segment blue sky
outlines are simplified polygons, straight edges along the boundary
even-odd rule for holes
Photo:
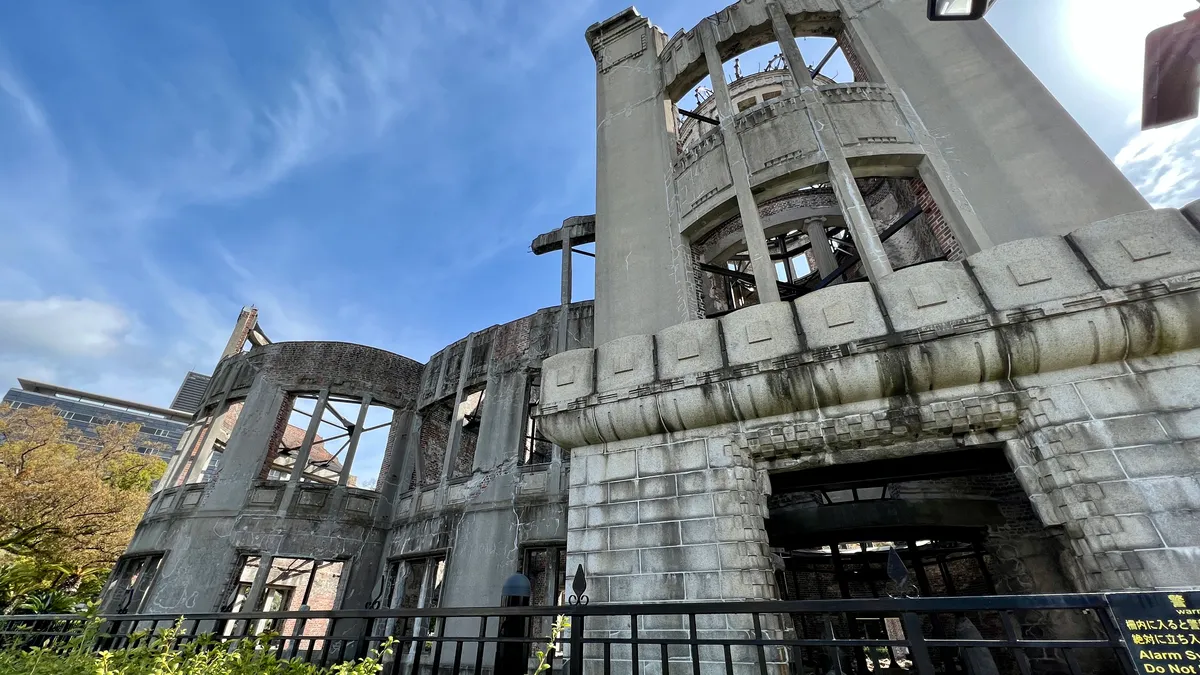
[[[265,331],[275,340],[330,339],[371,344],[420,359],[475,329],[506,322],[558,301],[558,257],[529,255],[529,240],[569,216],[594,212],[594,62],[582,36],[587,25],[624,9],[625,0],[427,0],[299,2],[45,0],[2,4],[0,19],[0,386],[25,377],[166,405],[187,369],[210,370],[243,304],[257,304]],[[1200,128],[1193,122],[1142,135],[1136,129],[1143,36],[1195,6],[1193,0],[1142,0],[1136,17],[1119,0],[1001,0],[989,16],[995,28],[1156,205],[1180,206],[1200,196]],[[649,0],[638,8],[670,35],[727,4],[724,0]],[[578,256],[577,293],[590,298],[592,269]]]

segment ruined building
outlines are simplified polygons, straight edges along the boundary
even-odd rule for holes
[[[571,218],[533,242],[534,253],[562,253],[562,304],[464,337],[423,363],[358,344],[256,342],[253,317],[244,316],[172,466],[107,590],[109,607],[165,613],[258,607],[495,606],[504,579],[517,570],[532,578],[535,604],[561,603],[567,568],[585,567],[591,602],[867,597],[884,593],[886,551],[898,550],[922,595],[1193,588],[1200,585],[1200,207],[1153,210],[985,22],[930,23],[921,3],[868,0],[743,0],[670,37],[631,8],[586,29],[597,77],[596,215]],[[375,408],[386,416],[386,449],[377,481],[351,486],[356,450]],[[854,72],[836,82],[803,64],[795,37],[831,38]],[[595,242],[596,301],[572,303],[569,271],[573,246]],[[783,64],[727,82],[723,65],[741,53],[774,43]],[[214,481],[199,480],[223,433],[222,465]],[[715,74],[697,110],[682,113],[707,75]],[[331,460],[316,468],[312,449],[318,432]],[[307,431],[295,446],[282,438],[288,420]],[[474,622],[448,621],[447,634],[474,634]]]

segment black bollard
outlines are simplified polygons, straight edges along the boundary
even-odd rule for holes
[[[528,667],[529,651],[529,643],[503,642],[497,645],[494,671],[495,675],[524,675]],[[510,576],[503,585],[502,590],[501,607],[522,607],[531,605],[531,583],[525,575],[517,573]],[[529,617],[508,616],[499,618],[498,637],[528,637]]]

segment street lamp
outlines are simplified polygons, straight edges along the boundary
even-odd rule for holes
[[[980,19],[997,0],[928,0],[928,19],[932,21],[964,21]]]

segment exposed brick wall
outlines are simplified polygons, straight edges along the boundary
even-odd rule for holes
[[[853,48],[846,30],[844,30],[837,36],[837,40],[847,62],[850,65],[853,72],[855,81],[864,82],[870,80],[861,59]]]
[[[421,461],[421,485],[426,486],[438,485],[441,480],[447,443],[449,438],[452,405],[443,401],[427,408],[422,413],[419,448]]]
[[[530,335],[534,316],[530,315],[501,326],[497,329],[493,344],[493,360],[501,361],[520,357],[526,352],[530,344]]]
[[[289,394],[284,400],[276,419],[274,430],[268,445],[266,458],[260,470],[259,479],[266,479],[272,465],[278,457],[278,452],[288,426],[288,421],[296,398]]]
[[[478,438],[478,433],[475,431],[464,431],[460,438],[460,443],[453,469],[453,476],[461,476],[470,474],[474,466],[474,460]]]
[[[914,177],[909,180],[915,200],[922,207],[929,228],[946,258],[952,261],[964,260],[965,256],[961,246],[954,236],[941,211],[924,183],[920,178]]]

